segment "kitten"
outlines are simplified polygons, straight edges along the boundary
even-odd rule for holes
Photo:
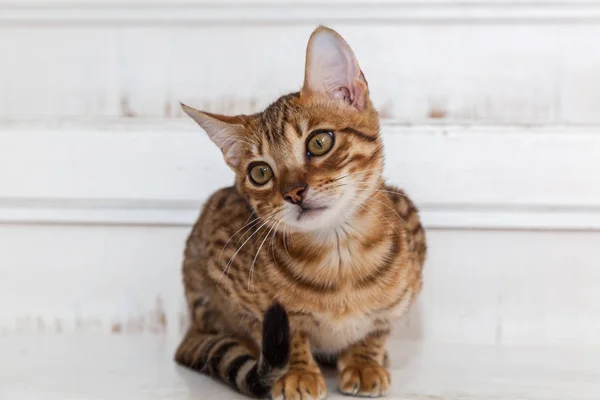
[[[258,115],[222,116],[199,111],[183,105],[184,111],[206,131],[236,175],[235,186],[215,192],[207,202],[188,239],[183,266],[184,284],[192,323],[176,353],[176,361],[185,366],[218,377],[245,394],[257,397],[271,396],[275,399],[323,399],[326,395],[326,384],[315,359],[322,356],[335,359],[339,373],[338,386],[341,393],[359,396],[379,396],[388,393],[390,381],[385,344],[394,320],[404,315],[422,287],[421,273],[426,251],[425,236],[416,207],[403,192],[385,185],[381,175],[384,162],[378,115],[369,98],[367,82],[350,47],[337,32],[321,26],[312,33],[307,46],[304,84],[300,92],[283,96]]]

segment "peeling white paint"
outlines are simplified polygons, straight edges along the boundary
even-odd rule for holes
[[[425,270],[423,293],[406,321],[400,324],[395,332],[396,337],[419,341],[519,345],[581,345],[600,346],[600,297],[598,287],[600,272],[598,268],[600,232],[537,232],[429,230],[430,255]],[[141,334],[176,335],[181,333],[186,321],[180,268],[184,241],[189,227],[65,226],[0,225],[0,242],[3,246],[0,256],[0,331],[9,337],[40,332],[70,334],[76,332],[115,334]],[[121,323],[121,332],[114,332],[114,323]],[[162,299],[162,308],[157,308],[157,293]],[[161,325],[163,311],[166,324]],[[56,327],[56,321],[61,323],[60,331]]]
[[[214,112],[249,113],[261,108],[285,92],[297,90],[302,83],[305,44],[310,33],[318,23],[328,23],[345,36],[354,49],[369,82],[375,104],[384,110],[387,118],[417,124],[443,114],[443,121],[470,121],[500,123],[600,123],[600,81],[596,79],[599,68],[600,6],[597,2],[419,1],[351,2],[329,1],[323,4],[276,1],[253,4],[239,1],[216,5],[212,2],[176,2],[158,1],[149,6],[137,0],[126,2],[81,2],[17,2],[4,0],[0,20],[0,53],[8,55],[0,65],[0,119],[149,117],[168,118],[180,116],[178,101],[185,101]]]

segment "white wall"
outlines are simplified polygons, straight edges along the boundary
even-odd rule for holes
[[[1,201],[0,206],[0,221],[36,223],[127,223],[188,225],[194,220],[201,202],[216,189],[233,183],[233,174],[224,163],[220,152],[190,119],[172,122],[88,123],[7,125],[0,129],[0,147],[4,153],[0,160]],[[387,124],[382,127],[387,158],[385,174],[391,182],[403,186],[421,207],[427,226],[443,228],[463,228],[574,229],[581,230],[600,229],[600,175],[596,173],[600,154],[600,135],[592,128],[561,127],[515,128],[487,126],[403,126]]]
[[[432,251],[424,275],[424,290],[410,317],[396,331],[398,337],[438,341],[495,344],[527,344],[536,345],[559,344],[598,344],[600,329],[598,284],[600,277],[597,261],[600,256],[600,233],[463,231],[433,229],[427,233]],[[0,225],[0,241],[4,248],[0,255],[0,305],[0,334],[19,334],[35,332],[166,332],[180,333],[185,307],[181,292],[180,259],[188,227],[53,225],[31,227],[26,225]]]
[[[311,1],[169,1],[0,0],[0,333],[94,330],[108,331],[179,331],[183,309],[179,272],[183,242],[203,200],[213,189],[230,184],[231,178],[217,151],[193,123],[182,118],[178,100],[219,113],[255,112],[281,93],[297,89],[301,83],[305,42],[317,23],[327,22],[345,36],[356,51],[384,120],[383,131],[388,159],[386,177],[408,190],[421,207],[432,244],[423,297],[399,335],[435,340],[498,343],[598,343],[600,314],[598,255],[600,220],[600,101],[600,1],[410,1],[351,2],[328,0],[323,6]]]
[[[400,0],[347,2],[331,0],[325,2],[272,0],[264,2],[242,1],[121,1],[0,0],[0,54],[5,55],[0,64],[0,119],[127,117],[132,116],[166,118],[181,115],[177,102],[182,99],[213,111],[246,112],[259,109],[279,94],[299,88],[302,78],[303,51],[307,37],[318,23],[327,23],[339,30],[354,47],[369,82],[377,105],[387,118],[414,123],[429,119],[519,124],[597,124],[600,120],[600,82],[596,77],[600,66],[600,4],[596,1],[404,1]]]

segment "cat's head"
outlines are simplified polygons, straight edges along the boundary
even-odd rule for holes
[[[352,50],[341,36],[329,28],[319,27],[311,35],[307,47],[304,84],[300,92],[281,97],[262,112],[252,115],[224,116],[199,111],[183,105],[184,111],[201,126],[223,153],[226,163],[235,171],[237,188],[246,198],[257,214],[277,229],[283,228],[303,231],[326,230],[340,226],[349,219],[380,182],[383,163],[383,149],[379,134],[379,118],[370,100],[367,83]]]

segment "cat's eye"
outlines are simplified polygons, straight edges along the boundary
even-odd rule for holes
[[[320,156],[325,154],[330,151],[333,146],[334,142],[334,137],[332,132],[328,131],[315,131],[309,138],[307,142],[307,152],[309,156]]]
[[[265,163],[255,163],[250,165],[249,170],[249,176],[251,181],[256,185],[261,186],[265,184],[272,178],[273,174],[271,167]]]

